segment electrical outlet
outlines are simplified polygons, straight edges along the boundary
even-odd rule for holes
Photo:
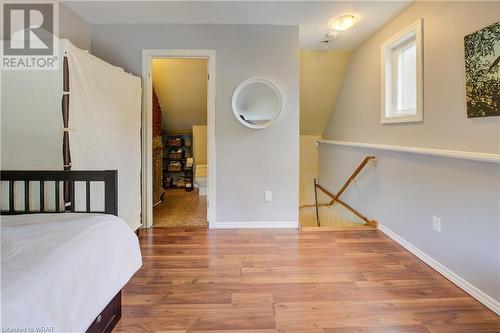
[[[441,232],[441,219],[435,216],[433,216],[432,219],[432,226],[433,230],[437,232]]]
[[[268,202],[272,201],[272,191],[267,190],[266,192],[265,190],[265,201]]]

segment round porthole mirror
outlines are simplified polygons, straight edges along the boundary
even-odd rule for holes
[[[234,91],[232,99],[232,105],[233,113],[240,123],[249,128],[260,129],[268,127],[274,124],[279,118],[282,112],[283,106],[283,100],[282,95],[278,87],[271,80],[264,78],[250,78],[240,83]]]

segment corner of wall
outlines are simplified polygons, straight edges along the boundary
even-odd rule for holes
[[[349,63],[351,55],[351,51],[339,50],[322,50],[300,49],[300,56],[300,129],[301,135],[315,135],[323,132],[330,115]]]
[[[69,8],[62,3],[59,3],[59,37],[62,39],[68,39],[71,43],[80,48],[86,50],[91,50],[91,24],[78,15]]]

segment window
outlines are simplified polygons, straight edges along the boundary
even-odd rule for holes
[[[382,60],[381,83],[381,123],[415,122],[423,120],[422,67],[422,58],[421,19],[403,31],[382,44],[381,53]]]

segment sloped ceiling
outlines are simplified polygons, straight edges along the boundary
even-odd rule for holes
[[[157,95],[162,111],[162,117],[161,126],[163,131],[180,132],[191,131],[193,125],[207,125],[207,59],[153,59],[152,70],[152,75],[153,85]]]
[[[329,118],[331,112],[351,55],[351,51],[321,50],[310,50],[302,49],[300,55],[300,135],[321,135]]]
[[[360,17],[359,23],[346,33],[340,33],[332,48],[344,50],[349,49],[354,49],[392,18],[409,5],[413,0],[393,1],[293,1],[85,1],[64,1],[65,5],[92,24],[251,24],[274,25],[299,25],[301,48],[308,48],[321,49],[320,42],[329,31],[328,22],[331,18],[346,13],[357,13]]]

